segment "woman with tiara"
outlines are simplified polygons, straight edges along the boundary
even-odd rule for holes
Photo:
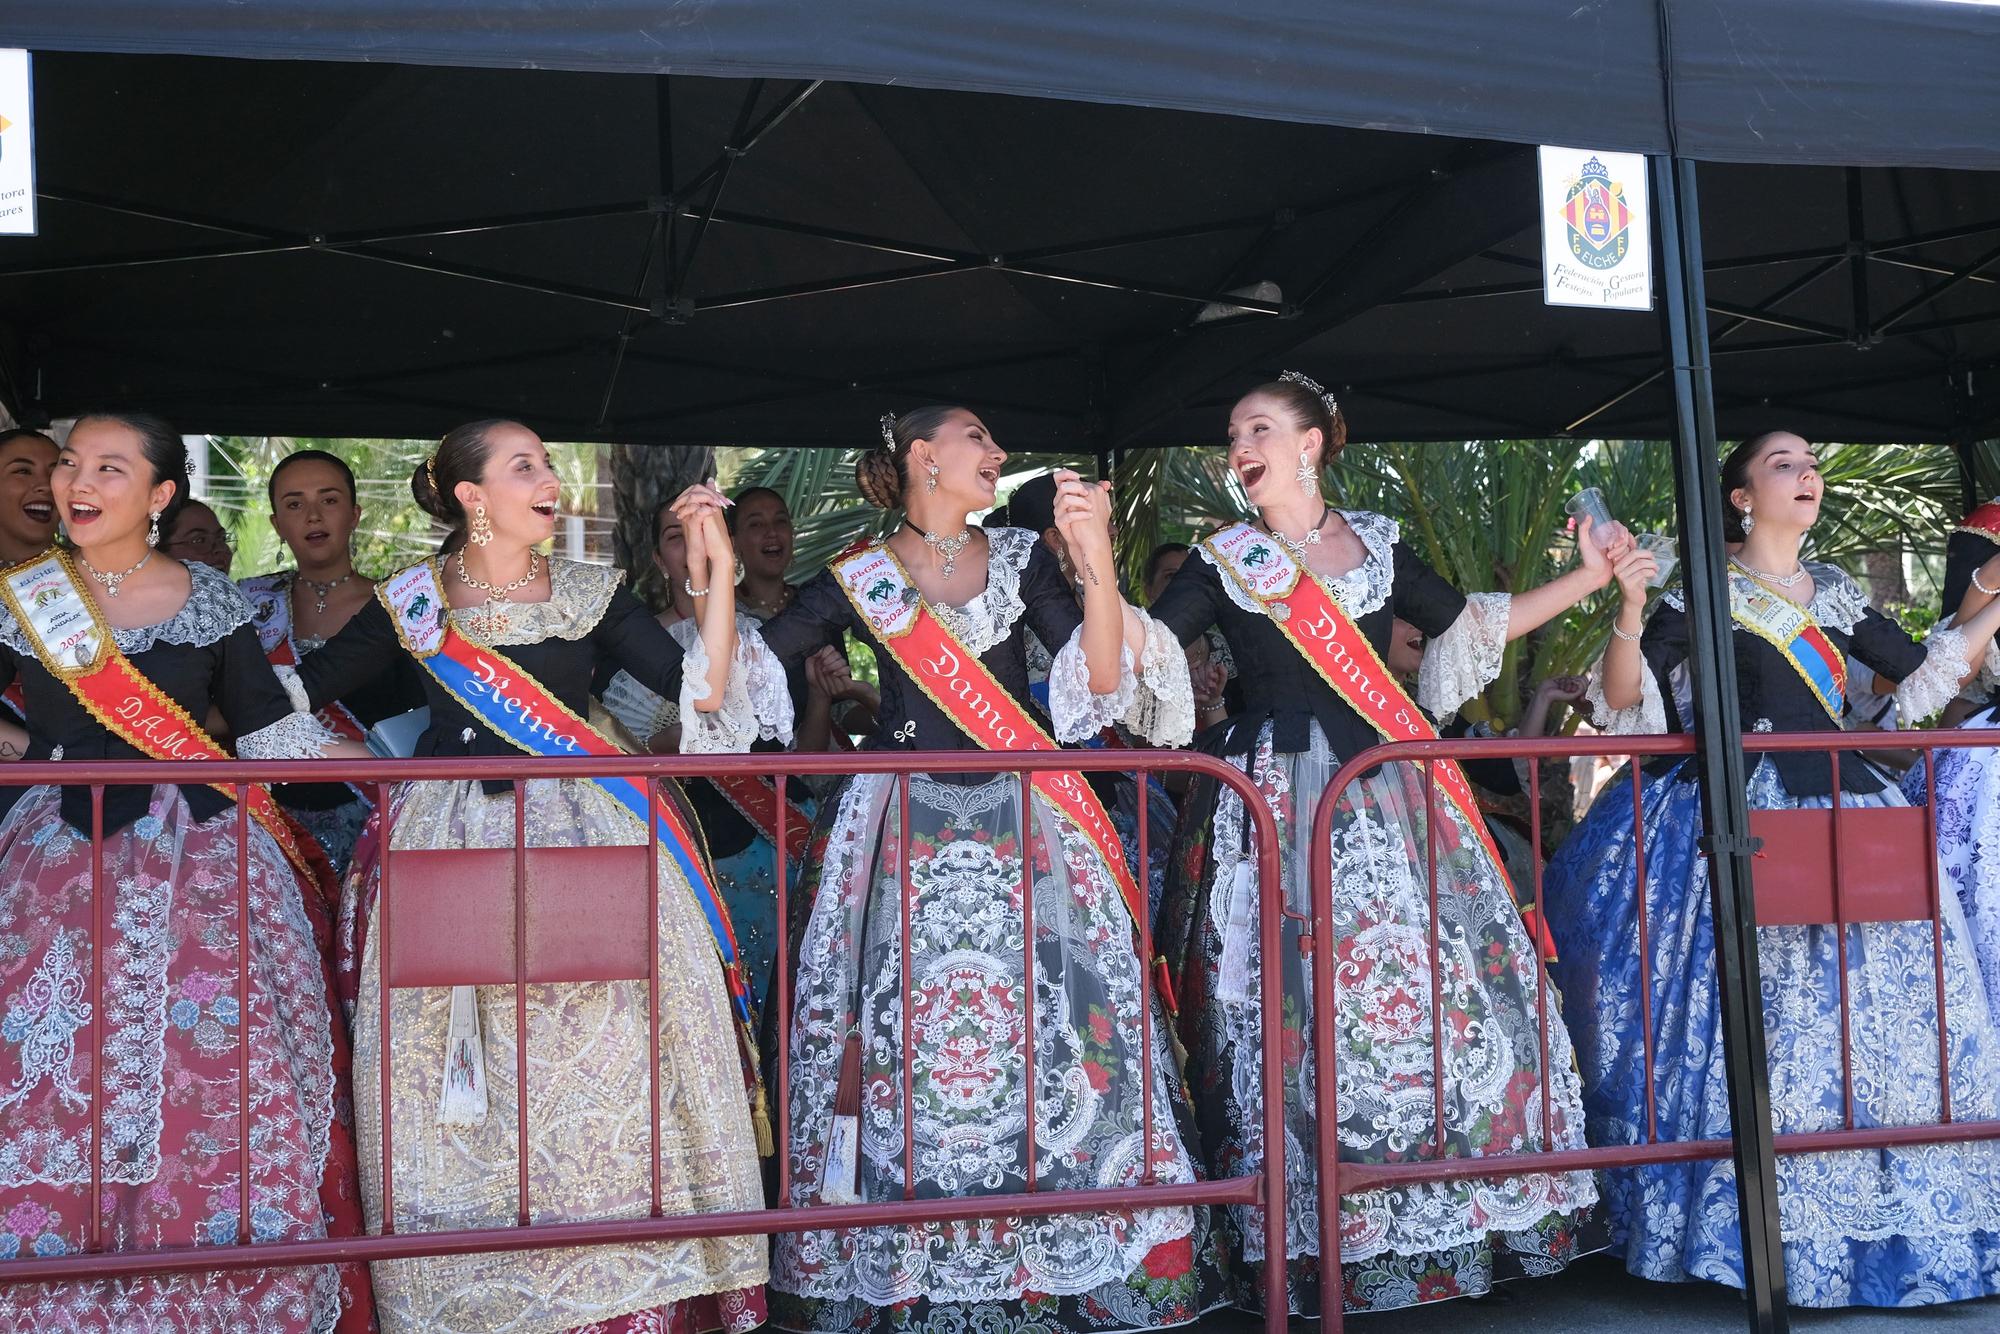
[[[1436,736],[1425,716],[1447,719],[1499,674],[1503,648],[1604,586],[1631,539],[1621,530],[1580,534],[1581,566],[1526,594],[1461,594],[1421,562],[1385,515],[1332,509],[1322,498],[1321,477],[1347,436],[1335,401],[1302,375],[1290,373],[1241,397],[1229,417],[1229,465],[1260,516],[1204,539],[1151,609],[1186,644],[1219,625],[1237,669],[1244,705],[1195,744],[1248,772],[1279,819],[1286,914],[1281,958],[1260,957],[1258,871],[1244,806],[1235,793],[1198,778],[1185,801],[1157,937],[1179,975],[1183,1030],[1209,1171],[1219,1177],[1264,1170],[1261,970],[1282,969],[1287,1200],[1286,1255],[1268,1256],[1262,1210],[1236,1206],[1227,1214],[1241,1301],[1261,1305],[1266,1265],[1283,1263],[1292,1313],[1317,1316],[1321,1297],[1316,1098],[1338,1108],[1342,1161],[1375,1163],[1583,1147],[1581,1111],[1566,1034],[1550,1022],[1547,1070],[1541,1067],[1536,949],[1462,771],[1441,761],[1430,794],[1418,764],[1375,768],[1338,794],[1325,790],[1344,760],[1383,740]],[[1590,1173],[1575,1171],[1366,1190],[1341,1200],[1339,1246],[1347,1311],[1380,1310],[1486,1291],[1505,1276],[1554,1273],[1580,1252],[1579,1233],[1597,1197]],[[1308,880],[1315,806],[1339,801],[1332,827],[1332,921],[1318,926],[1319,947],[1334,951],[1335,1012],[1313,992],[1299,936],[1312,908]],[[1396,617],[1428,636],[1413,701],[1382,662]],[[1338,1056],[1334,1088],[1321,1084],[1311,1036],[1317,1023],[1332,1024]],[[1442,1051],[1434,1050],[1431,995],[1440,995]],[[1433,924],[1427,890],[1434,868],[1439,910]]]
[[[513,848],[517,798],[526,814],[525,844],[533,848],[636,845],[657,833],[659,1033],[648,1034],[648,979],[530,983],[525,989],[526,1034],[517,1032],[514,986],[381,988],[379,968],[382,857],[358,869],[359,999],[355,1023],[358,1068],[389,1064],[387,1107],[377,1078],[361,1078],[356,1089],[369,1230],[384,1231],[384,1125],[393,1125],[394,1232],[509,1226],[516,1220],[517,1135],[527,1140],[529,1199],[518,1204],[538,1222],[646,1217],[652,1206],[651,1146],[660,1145],[660,1208],[668,1214],[756,1209],[763,1204],[746,1082],[748,997],[700,839],[669,785],[577,778],[513,784],[473,780],[400,783],[382,814],[391,860],[398,851]],[[686,677],[682,649],[608,569],[537,554],[554,532],[560,486],[541,441],[518,422],[480,421],[453,429],[411,478],[417,504],[452,530],[443,555],[390,576],[338,634],[295,669],[307,704],[324,708],[414,658],[424,674],[431,724],[415,748],[420,756],[603,755],[618,753],[587,721],[590,683],[604,664],[621,667],[658,694],[681,699],[684,719],[707,718],[723,697],[706,661],[728,664],[734,617],[720,495],[705,485],[689,489],[678,504],[704,609]],[[762,1321],[766,1252],[761,1237],[728,1237],[385,1261],[373,1266],[380,1319],[389,1331],[582,1330],[620,1334],[750,1328]],[[532,1104],[524,1114],[515,1075],[517,1042],[532,1055]],[[658,1079],[658,1122],[649,1090]]]
[[[1560,950],[1556,971],[1580,1056],[1591,1141],[1599,1145],[1643,1143],[1649,1126],[1642,1017],[1650,1013],[1655,1125],[1661,1142],[1730,1138],[1711,899],[1693,764],[1658,761],[1642,792],[1643,846],[1634,846],[1630,791],[1609,790],[1551,865],[1544,892]],[[1937,966],[1945,985],[1953,1118],[1964,1122],[2000,1118],[2000,1045],[1956,899],[1941,895],[1941,961],[1927,920],[1757,928],[1771,1113],[1777,1134],[1838,1130],[1846,1121],[1841,996],[1850,998],[1852,1113],[1856,1127],[1930,1124],[1939,1120]],[[1895,686],[1904,717],[1924,718],[1953,696],[2000,626],[2000,603],[1920,643],[1872,608],[1849,576],[1797,554],[1819,515],[1825,487],[1810,445],[1792,432],[1775,431],[1744,441],[1723,464],[1724,532],[1730,542],[1732,642],[1745,732],[1839,732],[1848,654]],[[1776,1169],[1788,1300],[1804,1307],[1921,1305],[2000,1293],[2000,1146],[1988,1141],[1781,1156]],[[1608,1170],[1604,1181],[1614,1241],[1631,1273],[1658,1280],[1744,1284],[1733,1165],[1726,1159]],[[1683,710],[1665,707],[1690,648],[1684,597],[1670,589],[1640,630],[1649,560],[1620,568],[1624,598],[1601,672],[1599,723],[1611,732],[1651,734],[1686,725]],[[1835,799],[1833,769],[1824,753],[1756,753],[1752,742],[1748,801],[1754,810],[1826,809]],[[1840,754],[1838,799],[1844,809],[1903,805],[1901,793],[1862,754]],[[1643,851],[1652,995],[1642,997],[1637,921]]]
[[[310,448],[287,455],[272,472],[267,486],[272,526],[294,557],[294,569],[240,580],[261,645],[274,666],[295,666],[302,657],[318,649],[372,599],[374,583],[354,569],[352,543],[361,514],[353,472],[339,456]],[[282,784],[274,792],[280,802],[321,845],[337,874],[343,874],[372,806],[362,792],[343,783]],[[396,672],[321,710],[321,722],[337,735],[362,742],[368,728],[388,717],[421,707],[425,700],[415,666],[403,660]]]
[[[1162,1006],[1154,1006],[1150,1048],[1143,1046],[1144,967],[1133,946],[1142,901],[1096,794],[1074,774],[1037,774],[1026,796],[1021,776],[931,773],[909,778],[864,773],[846,779],[825,804],[789,932],[796,971],[789,1025],[791,1205],[947,1197],[1191,1181]],[[864,497],[905,517],[889,538],[850,549],[747,640],[737,732],[789,726],[782,678],[760,685],[748,668],[766,646],[782,663],[800,662],[851,631],[876,651],[882,708],[868,750],[1049,750],[1123,719],[1169,739],[1188,737],[1193,708],[1181,649],[1122,602],[1114,580],[1106,493],[1062,472],[1055,517],[1086,580],[1082,606],[1035,532],[970,527],[969,514],[991,507],[1006,454],[972,411],[940,405],[883,419],[884,440],[856,468]],[[997,1214],[971,1223],[809,1230],[777,1237],[772,1281],[774,1324],[796,1330],[1169,1327],[1198,1319],[1216,1287],[1205,1209],[1163,1208],[1050,1216]],[[1051,673],[1051,737],[1030,703],[1024,637],[1057,646]]]
[[[0,789],[0,1137],[0,1257],[206,1247],[351,1235],[359,1228],[353,1147],[339,1113],[347,1101],[341,1042],[307,905],[332,888],[263,787],[155,785],[104,788],[100,811],[88,786]],[[246,760],[366,755],[294,708],[261,652],[239,590],[207,565],[184,565],[155,550],[186,496],[187,459],[179,433],[150,415],[85,414],[70,431],[52,477],[53,498],[72,544],[17,564],[0,576],[0,680],[25,686],[31,760],[226,759],[194,720],[217,710]],[[316,1331],[369,1325],[365,1271],[314,1267],[213,1271],[0,1287],[0,1329],[127,1330],[136,1327]],[[101,854],[91,844],[101,818]]]

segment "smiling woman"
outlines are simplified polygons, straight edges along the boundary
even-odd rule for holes
[[[55,441],[37,431],[19,429],[0,433],[0,563],[10,565],[38,554],[49,546],[56,532],[56,513],[50,483],[59,451]]]

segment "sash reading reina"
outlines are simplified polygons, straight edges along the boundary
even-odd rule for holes
[[[94,600],[82,586],[67,554],[53,549],[0,575],[0,594],[23,627],[41,665],[66,686],[89,713],[114,734],[150,758],[168,760],[221,760],[231,758],[190,716],[122,653]],[[270,834],[296,871],[324,894],[334,882],[319,850],[305,846],[264,785],[209,785],[248,808],[250,815]]]
[[[873,634],[909,676],[954,724],[981,749],[992,751],[1053,751],[1061,748],[924,601],[904,567],[884,543],[873,543],[850,550],[831,564],[837,580]],[[1094,790],[1075,771],[1038,771],[1029,775],[1032,788],[1061,813],[1090,841],[1117,884],[1136,935],[1148,906],[1124,859],[1122,842]],[[1163,957],[1152,961],[1161,1000],[1171,1014],[1177,1010]]]
[[[1265,533],[1244,522],[1223,528],[1202,543],[1227,576],[1266,611],[1272,622],[1335,692],[1386,741],[1439,739],[1438,732],[1392,674],[1375,649],[1324,583]],[[1510,893],[1515,892],[1465,774],[1457,760],[1441,759],[1431,762],[1435,782],[1481,842]],[[1531,901],[1525,904],[1515,899],[1528,932],[1547,958],[1555,958],[1554,941]]]
[[[449,623],[448,606],[433,562],[426,562],[406,569],[377,585],[377,597],[387,609],[405,647],[452,697],[496,734],[531,756],[617,756],[625,753],[504,655],[465,637]],[[703,865],[695,837],[674,805],[644,780],[594,776],[586,780],[600,787],[645,827],[652,827],[705,915],[739,1021],[747,1034],[756,1023],[729,915]]]

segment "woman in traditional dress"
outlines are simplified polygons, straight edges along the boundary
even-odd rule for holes
[[[1566,1035],[1550,1023],[1547,1072],[1539,1067],[1537,959],[1507,879],[1457,765],[1438,764],[1437,831],[1426,835],[1427,791],[1419,765],[1384,765],[1337,794],[1325,790],[1345,759],[1385,738],[1434,735],[1418,711],[1446,720],[1498,675],[1503,648],[1606,584],[1611,573],[1601,534],[1580,540],[1581,566],[1528,593],[1462,595],[1421,562],[1385,515],[1332,509],[1322,498],[1322,472],[1346,439],[1338,407],[1308,379],[1293,372],[1239,399],[1229,419],[1229,464],[1259,513],[1258,525],[1233,524],[1201,543],[1151,609],[1185,644],[1219,625],[1235,662],[1246,706],[1195,744],[1246,770],[1279,819],[1287,916],[1280,960],[1260,958],[1258,870],[1242,800],[1209,780],[1197,780],[1186,801],[1157,937],[1179,975],[1183,1029],[1209,1170],[1219,1177],[1264,1170],[1261,969],[1282,968],[1287,1199],[1286,1284],[1294,1314],[1319,1314],[1317,1098],[1336,1097],[1343,1161],[1384,1162],[1583,1146],[1581,1114]],[[1504,1276],[1554,1272],[1579,1252],[1578,1229],[1597,1198],[1588,1172],[1447,1182],[1367,1191],[1341,1201],[1339,1240],[1346,1310],[1377,1310],[1485,1291]],[[1320,948],[1335,950],[1336,1014],[1319,1013],[1297,937],[1311,906],[1308,873],[1315,808],[1322,799],[1341,802],[1332,826],[1332,921],[1319,927]],[[1242,1302],[1261,1307],[1266,1255],[1263,1210],[1239,1206],[1228,1213]],[[1428,636],[1413,703],[1381,661],[1396,616]],[[1332,1022],[1339,1054],[1335,1089],[1320,1082],[1310,1037],[1317,1022]],[[1436,847],[1439,914],[1433,928],[1427,896],[1430,847]],[[1443,1053],[1433,1053],[1432,988],[1442,997]],[[1434,1106],[1442,1098],[1445,1143],[1435,1143]],[[1543,1140],[1543,1078],[1552,1098]],[[1429,931],[1443,964],[1434,982]],[[1612,534],[1614,553],[1630,542],[1621,529]]]
[[[46,550],[54,539],[57,523],[50,483],[59,450],[55,441],[40,432],[21,428],[0,432],[0,569],[28,560]],[[0,694],[0,760],[22,758],[27,748],[24,695],[18,678]]]
[[[1143,966],[1133,946],[1142,900],[1089,785],[1045,775],[1025,802],[1020,776],[933,773],[909,778],[906,807],[896,777],[866,773],[847,778],[825,806],[790,931],[796,981],[789,1023],[791,1204],[901,1200],[908,1190],[921,1198],[1109,1187],[1196,1178],[1179,1126],[1165,1020],[1156,1006],[1149,1060],[1142,1046]],[[1056,646],[1050,702],[1056,739],[1079,740],[1124,717],[1185,740],[1192,723],[1185,660],[1178,646],[1124,607],[1116,588],[1105,495],[1065,472],[1055,517],[1088,579],[1081,608],[1048,549],[1028,530],[970,528],[968,514],[991,506],[1005,453],[970,410],[935,406],[884,421],[884,444],[863,458],[856,476],[868,500],[906,515],[891,537],[842,556],[746,642],[736,681],[765,727],[786,724],[782,679],[758,679],[761,648],[796,663],[853,631],[877,653],[882,707],[868,750],[1053,749],[1030,704],[1024,636]],[[774,1251],[773,1322],[788,1329],[1160,1328],[1197,1319],[1216,1288],[1206,1210],[1158,1209],[780,1234]]]
[[[1640,996],[1638,880],[1629,790],[1616,785],[1597,803],[1623,812],[1587,819],[1550,867],[1544,890],[1560,953],[1556,971],[1581,1061],[1591,1141],[1603,1145],[1644,1142],[1648,1126],[1642,1017],[1650,1003],[1656,1123],[1661,1141],[1728,1139],[1731,1133],[1714,955],[1714,924],[1694,765],[1679,759],[1658,763],[1642,794],[1651,998]],[[1820,510],[1824,487],[1810,445],[1782,430],[1746,440],[1723,464],[1724,535],[1742,545],[1731,558],[1732,642],[1745,732],[1839,731],[1846,653],[1896,686],[1905,717],[1925,717],[1953,696],[2000,624],[2000,603],[1920,644],[1872,608],[1847,574],[1797,555]],[[1802,1306],[1918,1305],[2000,1293],[2000,1146],[1988,1141],[1780,1157],[1777,1169],[1788,1299]],[[1850,996],[1853,1117],[1857,1127],[1927,1124],[1939,1120],[1938,1039],[1932,926],[1921,919],[1845,927],[1846,993]],[[1772,926],[1757,929],[1771,1114],[1778,1134],[1840,1129],[1844,1123],[1840,930],[1832,926]],[[1733,1163],[1725,1159],[1607,1171],[1606,1188],[1614,1240],[1634,1275],[1743,1284]],[[1640,631],[1648,561],[1621,569],[1624,600],[1602,670],[1600,725],[1613,732],[1655,734],[1682,720],[1664,706],[1690,650],[1684,596],[1670,589]],[[1941,896],[1953,1119],[1970,1122],[2000,1117],[2000,1046],[1955,897]],[[1832,768],[1825,754],[1750,752],[1749,805],[1760,810],[1823,809],[1834,801]],[[1838,773],[1843,808],[1903,805],[1900,792],[1860,753],[1842,753]]]
[[[353,568],[352,537],[361,516],[353,473],[343,459],[322,450],[302,450],[286,456],[273,471],[267,486],[273,528],[294,555],[295,569],[240,580],[261,645],[274,665],[291,666],[319,648],[373,597],[374,583]],[[274,794],[324,849],[337,874],[343,874],[372,806],[364,793],[342,782],[280,785]],[[424,705],[422,683],[414,664],[399,657],[399,670],[322,709],[321,719],[334,733],[359,741],[373,724]]]
[[[756,1209],[763,1202],[734,998],[742,996],[722,910],[710,902],[712,872],[682,810],[655,802],[644,784],[567,779],[529,781],[524,795],[529,847],[633,846],[658,827],[659,1068],[651,1072],[647,980],[530,984],[526,989],[527,1036],[517,1034],[512,985],[382,989],[377,964],[382,858],[358,867],[359,981],[356,1094],[369,1229],[382,1231],[384,1118],[393,1126],[395,1232],[508,1226],[516,1219],[517,1041],[526,1041],[533,1077],[527,1121],[529,1212],[537,1222],[643,1217],[651,1210],[650,1147],[659,1136],[663,1211],[669,1214]],[[719,493],[696,486],[680,501],[703,618],[685,681],[682,649],[606,568],[537,555],[554,532],[560,484],[540,439],[518,422],[482,421],[453,429],[411,479],[417,504],[453,530],[442,556],[393,575],[335,637],[296,668],[308,703],[323,708],[415,656],[424,670],[431,724],[415,748],[423,756],[612,753],[585,721],[591,681],[602,663],[617,664],[657,693],[682,699],[683,717],[705,717],[723,698],[704,661],[727,667],[734,618]],[[766,1253],[761,1237],[733,1237],[389,1261],[373,1266],[381,1321],[391,1331],[748,1329],[762,1320]],[[514,785],[466,780],[399,784],[386,815],[390,852],[513,847]],[[375,1078],[388,1005],[389,1106]],[[650,1125],[650,1077],[660,1080],[659,1123]],[[722,931],[712,936],[705,903]]]
[[[359,1231],[353,1147],[337,1111],[347,1100],[334,1015],[306,901],[331,887],[306,887],[307,859],[264,789],[251,789],[245,886],[237,881],[239,822],[227,788],[158,785],[104,790],[102,864],[114,896],[101,903],[93,892],[92,795],[89,787],[0,788],[0,997],[0,1257],[230,1245],[240,1240],[241,1069],[249,1063],[249,1240],[309,1240]],[[69,434],[53,478],[53,496],[73,545],[7,571],[0,623],[0,677],[25,685],[33,759],[121,760],[222,755],[191,721],[218,708],[245,759],[365,755],[293,708],[259,648],[242,595],[218,572],[158,555],[153,546],[185,496],[187,460],[178,433],[151,416],[85,415]],[[323,1266],[0,1287],[0,1330],[329,1329],[338,1321],[367,1326],[366,1276]],[[91,1217],[93,1122],[101,1121],[98,1215]],[[247,1014],[239,1001],[239,959],[248,958]]]

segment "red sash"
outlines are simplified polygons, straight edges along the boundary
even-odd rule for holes
[[[300,659],[293,637],[289,602],[294,579],[288,573],[243,580],[240,586],[250,600],[254,624],[268,661],[275,667],[298,667]],[[366,730],[347,707],[335,700],[325,706],[315,715],[322,725],[343,739],[366,742]]]
[[[1203,541],[1226,576],[1267,611],[1274,625],[1342,699],[1387,741],[1440,739],[1436,729],[1395,678],[1372,645],[1323,582],[1268,535],[1248,524],[1236,523]],[[1431,769],[1439,788],[1481,841],[1501,878],[1513,893],[1504,860],[1488,829],[1470,784],[1457,760],[1433,760]],[[1519,905],[1525,927],[1549,959],[1554,957],[1554,941],[1531,902]]]
[[[9,570],[0,581],[0,594],[21,623],[42,665],[67,687],[88,712],[114,734],[149,757],[167,760],[214,760],[231,758],[185,711],[133,665],[119,648],[97,605],[79,583],[66,553],[55,551]],[[300,838],[263,784],[241,788],[216,782],[210,786],[246,806],[252,818],[269,833],[297,872],[319,892],[327,893],[333,881],[321,851]]]
[[[768,842],[777,845],[778,790],[774,782],[755,775],[732,774],[727,776],[710,776],[706,779],[757,831]],[[803,864],[814,819],[786,796],[785,856],[788,862]]]
[[[1061,748],[924,602],[903,566],[885,544],[876,543],[849,552],[835,561],[832,569],[860,616],[902,669],[959,729],[982,749],[992,751],[1053,751]],[[1030,775],[1031,788],[1065,816],[1089,840],[1112,875],[1125,902],[1136,937],[1149,906],[1125,862],[1122,841],[1093,788],[1075,771],[1040,771]],[[1163,958],[1154,960],[1162,999],[1170,1011],[1175,1008]]]

